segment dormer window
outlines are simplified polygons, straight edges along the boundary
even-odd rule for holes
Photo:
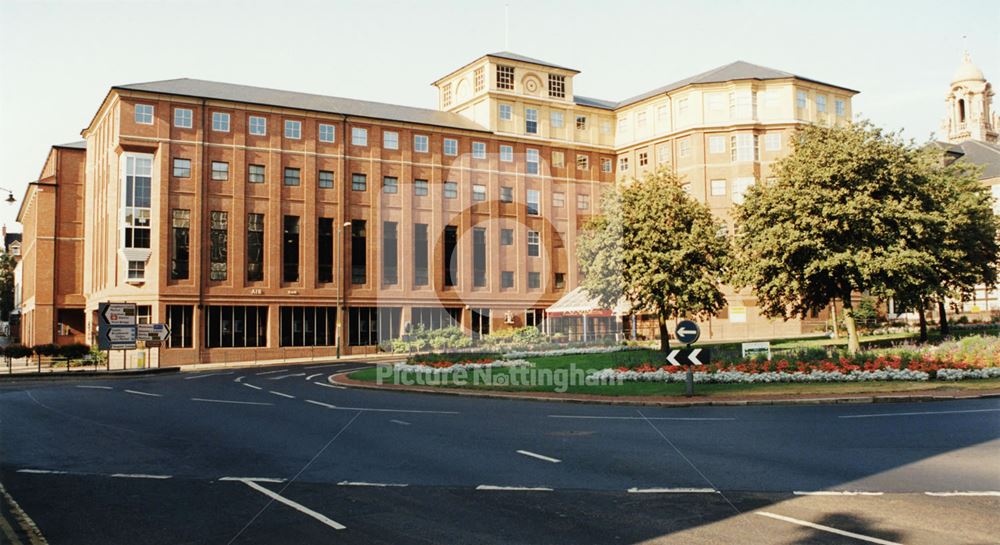
[[[503,90],[514,90],[514,67],[506,65],[497,65],[497,88]]]
[[[565,98],[565,76],[552,74],[548,74],[548,88],[549,96],[553,98]]]

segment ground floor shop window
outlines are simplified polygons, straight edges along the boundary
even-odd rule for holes
[[[399,338],[400,329],[401,307],[350,307],[347,326],[350,346],[363,346],[376,345],[384,341]]]
[[[193,327],[193,305],[166,305],[167,323],[170,333],[167,343],[167,348],[191,348],[193,345],[192,339]]]
[[[263,347],[267,345],[267,329],[268,307],[264,306],[207,306],[204,311],[206,340],[204,345],[208,348],[231,347]]]
[[[462,308],[414,307],[411,312],[411,322],[414,327],[421,326],[427,330],[435,330],[450,327],[459,327],[461,320]]]
[[[280,346],[332,346],[336,344],[336,307],[293,306],[295,307],[280,307]]]
[[[471,310],[471,323],[470,328],[474,339],[477,339],[482,336],[490,334],[490,321],[491,311],[487,308],[475,308]]]

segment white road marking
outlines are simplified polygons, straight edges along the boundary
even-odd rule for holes
[[[250,481],[272,483],[282,483],[287,480],[283,478],[254,477],[223,477],[218,479],[220,481],[236,481],[241,482]]]
[[[996,497],[1000,496],[1000,491],[955,491],[953,492],[925,492],[925,495],[939,497]]]
[[[248,383],[241,383],[245,386],[258,390],[262,390],[262,388]]]
[[[576,419],[597,419],[620,420],[665,420],[688,421],[732,421],[737,418],[723,417],[647,417],[647,418],[628,416],[592,416],[570,415],[547,415],[551,418]]]
[[[459,412],[449,411],[418,410],[398,409],[371,408],[357,407],[350,407],[332,406],[328,408],[336,410],[370,412],[408,413],[417,414],[448,414],[446,415],[460,414]]]
[[[268,375],[273,374],[279,373],[283,373],[289,371],[286,369],[281,369],[279,370],[266,371],[264,372],[256,373],[256,376]]]
[[[295,398],[295,396],[287,394],[281,392],[273,391],[269,390],[269,393],[283,397],[293,399]]]
[[[250,480],[242,480],[243,483],[255,490],[270,497],[275,500],[314,518],[319,521],[337,530],[342,530],[347,528],[345,526],[325,516],[298,503],[284,497]]]
[[[125,389],[124,392],[132,394],[139,395],[154,397],[162,397],[162,395],[161,394],[151,393],[133,390],[127,389]]]
[[[506,486],[482,485],[478,485],[475,490],[490,491],[553,491],[553,488],[543,487],[528,487]]]
[[[906,412],[892,413],[881,413],[873,414],[851,415],[842,415],[837,417],[843,419],[866,418],[901,416],[920,416],[927,415],[950,414],[962,414],[988,412],[1000,412],[1000,408],[996,409],[957,410],[939,411]]]
[[[51,470],[38,469],[28,468],[16,470],[17,473],[34,474],[67,474],[67,471]]]
[[[793,495],[814,496],[881,496],[885,493],[881,492],[857,491],[793,491]]]
[[[307,374],[303,372],[304,373],[297,373],[284,375],[276,377],[270,377],[269,380],[283,380],[283,379],[291,377],[304,376]]]
[[[235,381],[233,382],[242,383],[243,378],[245,378],[245,376],[240,376],[233,380]]]
[[[194,376],[185,377],[185,380],[190,380],[204,378],[214,376],[231,375],[233,372],[221,372],[219,373],[210,373],[194,375]]]
[[[772,513],[758,510],[755,514],[815,529],[864,541],[881,545],[901,545],[899,543],[863,535],[805,521]]]
[[[341,390],[348,389],[345,387],[331,384],[327,383],[317,382],[313,382],[313,384],[326,387],[338,389],[343,389]]]
[[[667,493],[682,493],[686,494],[693,493],[710,493],[715,494],[720,492],[713,488],[634,488],[634,487],[627,490],[628,493],[648,493],[652,494]]]
[[[213,399],[199,398],[191,398],[192,401],[201,402],[217,403],[230,404],[251,405],[260,406],[273,406],[273,404],[268,402],[250,402],[246,401],[224,400]]]
[[[538,459],[549,462],[554,463],[560,463],[561,460],[543,455],[524,450],[517,450],[516,452],[520,454]]]
[[[334,405],[308,399],[306,399],[305,402],[321,406],[332,409],[336,408],[336,406]]]
[[[391,422],[400,425],[408,426],[411,425],[409,422],[398,420],[393,419],[389,421]]]
[[[373,487],[407,487],[407,484],[397,483],[383,483],[361,482],[342,481],[337,484],[340,486],[350,486]]]
[[[93,389],[112,390],[113,388],[108,386],[90,385],[76,385],[76,388],[91,389]]]
[[[307,376],[305,380],[310,381],[319,376],[321,376],[324,374],[322,373],[317,373]]]
[[[172,478],[170,475],[141,474],[131,474],[117,473],[109,476],[116,478],[127,478],[148,479],[163,480]]]

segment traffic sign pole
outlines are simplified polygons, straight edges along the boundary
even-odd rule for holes
[[[690,350],[691,345],[700,338],[700,329],[696,322],[689,320],[683,320],[676,325],[675,334],[678,340],[686,345],[686,349]],[[693,365],[700,363],[697,357],[701,350],[692,350],[687,356],[689,360],[686,371],[685,384],[685,396],[692,397],[694,393]]]

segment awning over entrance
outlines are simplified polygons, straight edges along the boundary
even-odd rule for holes
[[[622,316],[628,314],[631,308],[627,301],[620,299],[613,309],[606,309],[599,306],[595,298],[591,298],[582,287],[578,287],[565,295],[546,310],[546,315],[550,317],[573,316]]]

